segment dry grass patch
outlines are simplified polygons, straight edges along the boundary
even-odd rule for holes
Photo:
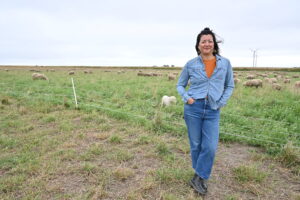
[[[282,152],[278,155],[277,159],[285,166],[292,169],[292,172],[299,176],[300,174],[300,150],[294,147],[295,146],[291,143],[293,142],[290,142],[286,144],[282,150]]]
[[[115,169],[113,172],[114,177],[118,179],[119,180],[124,181],[128,179],[129,178],[134,176],[134,170],[130,168],[122,167],[118,167],[120,168]]]
[[[95,133],[91,136],[94,137],[95,139],[104,140],[105,140],[110,137],[111,134],[108,132],[103,132],[99,133]]]

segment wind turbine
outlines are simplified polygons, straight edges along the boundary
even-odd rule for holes
[[[253,67],[256,67],[257,63],[257,53],[258,49],[251,49],[249,50],[253,52]]]

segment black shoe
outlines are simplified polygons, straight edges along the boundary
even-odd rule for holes
[[[195,174],[193,178],[192,178],[190,182],[190,186],[191,186],[199,193],[203,195],[205,195],[207,192],[207,185],[205,180],[200,177],[196,174]]]

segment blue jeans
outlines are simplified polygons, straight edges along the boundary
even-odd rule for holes
[[[212,110],[209,104],[207,99],[200,99],[191,104],[184,104],[184,118],[187,126],[190,145],[191,156],[192,160],[192,165],[197,175],[204,179],[209,179],[211,172],[218,144],[219,136],[219,128],[220,110]]]

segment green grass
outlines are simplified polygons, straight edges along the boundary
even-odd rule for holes
[[[265,172],[259,171],[257,167],[255,166],[239,166],[241,167],[234,168],[233,171],[235,175],[236,180],[237,180],[242,183],[249,182],[262,183],[262,181],[264,181],[267,175],[267,173]]]
[[[66,69],[45,73],[51,81],[33,81],[28,70],[14,70],[7,72],[0,70],[0,180],[0,199],[92,199],[106,198],[109,192],[108,185],[119,187],[117,180],[125,181],[138,179],[145,180],[144,184],[128,192],[128,199],[151,199],[151,194],[158,194],[154,199],[160,197],[167,199],[187,199],[186,195],[190,190],[186,183],[194,173],[190,170],[189,149],[183,118],[183,104],[180,100],[175,87],[176,81],[168,81],[166,76],[158,77],[138,77],[133,69],[125,73],[119,74],[98,69],[88,75],[77,73],[73,76],[78,97],[79,109],[75,110],[71,81]],[[295,92],[292,87],[287,86],[281,91],[272,91],[268,86],[258,89],[245,88],[238,84],[227,106],[221,110],[221,141],[236,141],[262,147],[277,158],[284,166],[293,168],[295,174],[299,174],[300,127],[300,93]],[[260,183],[265,181],[265,172],[260,172],[256,167],[240,167],[235,169],[234,173],[239,181]],[[177,96],[178,103],[169,107],[159,107],[162,95]],[[153,171],[142,167],[139,162],[143,157],[151,160],[145,165],[155,166]],[[230,199],[239,198],[233,193],[225,198]],[[142,172],[148,174],[148,177],[138,177]],[[75,190],[68,191],[68,184]],[[110,169],[116,166],[120,170]],[[159,193],[157,188],[163,188]]]
[[[132,70],[119,74],[114,71],[108,73],[97,69],[93,74],[85,75],[78,72],[74,77],[75,85],[80,109],[92,112],[97,110],[105,113],[109,116],[143,126],[158,133],[169,133],[176,136],[185,136],[186,129],[182,118],[183,112],[183,105],[176,90],[175,81],[168,81],[166,77],[142,77],[136,76],[136,71]],[[283,91],[276,91],[264,83],[264,87],[259,89],[245,88],[240,84],[236,85],[234,93],[227,106],[222,109],[220,127],[222,140],[238,141],[266,148],[271,153],[279,153],[282,147],[290,141],[295,141],[294,146],[300,148],[300,102],[300,92],[293,91],[292,84],[298,79],[292,79],[291,86],[284,86]],[[31,72],[18,70],[0,73],[1,82],[3,87],[0,89],[2,109],[13,101],[17,101],[41,113],[53,113],[53,107],[58,110],[65,109],[74,109],[75,105],[70,77],[65,71],[49,72],[45,73],[51,81],[31,81]],[[162,95],[177,96],[178,103],[169,107],[159,107]],[[22,127],[24,132],[29,131],[34,127],[24,127],[20,121],[5,121],[1,126],[6,129],[13,127]],[[63,121],[59,126],[61,131],[69,131],[73,130],[72,124]],[[56,122],[55,116],[50,115],[43,120],[46,122]],[[95,119],[96,115],[86,115],[83,120],[88,121]],[[291,77],[296,72],[284,72]],[[104,124],[103,129],[111,128]],[[26,113],[26,109],[20,112]],[[167,74],[167,71],[161,72]]]

